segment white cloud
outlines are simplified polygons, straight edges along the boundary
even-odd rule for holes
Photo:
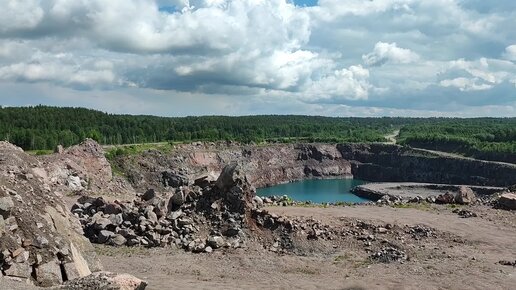
[[[446,71],[442,73],[442,77],[451,76],[460,76],[449,79],[444,79],[440,81],[440,85],[446,87],[455,87],[463,91],[467,91],[486,90],[504,82],[510,82],[516,75],[516,65],[510,62],[501,60],[482,58],[476,61],[468,61],[461,59],[450,62]]]
[[[14,30],[32,29],[38,25],[44,16],[44,12],[40,5],[40,1],[34,0],[5,0],[1,2],[2,8],[0,11],[0,32],[4,32]]]
[[[492,88],[492,85],[491,85],[484,83],[478,83],[481,81],[477,78],[472,78],[470,79],[462,77],[459,77],[459,78],[443,80],[440,83],[441,86],[446,87],[454,87],[458,88],[462,91],[482,90],[486,90]]]
[[[362,56],[364,63],[369,66],[380,66],[388,62],[402,64],[406,64],[414,62],[418,60],[420,57],[409,49],[399,48],[396,43],[377,42],[374,48],[373,52]]]
[[[331,74],[327,75],[312,83],[306,93],[307,97],[312,101],[332,99],[335,101],[344,100],[366,100],[369,94],[369,90],[372,86],[368,83],[369,71],[361,66],[351,66],[347,69],[336,70]]]
[[[516,61],[516,43],[505,48],[504,58],[509,60]]]
[[[388,109],[413,115],[413,110],[449,106],[513,106],[516,83],[516,45],[513,37],[516,15],[516,6],[510,1],[497,1],[496,5],[486,1],[438,0],[428,1],[406,0],[348,0],[344,6],[341,0],[320,0],[316,7],[298,7],[288,0],[18,0],[5,0],[0,11],[0,82],[4,84],[45,84],[57,91],[64,88],[100,95],[99,90],[118,91],[133,89],[137,92],[156,89],[170,93],[159,96],[173,103],[175,95],[202,95],[204,100],[210,96],[230,104],[239,103],[238,110],[252,112],[261,100],[270,108],[281,107],[283,113],[310,108],[323,115],[336,105],[386,108],[367,111],[367,114],[390,114]],[[145,100],[146,91],[134,99]],[[295,104],[290,111],[283,103]],[[248,101],[254,105],[244,105]]]

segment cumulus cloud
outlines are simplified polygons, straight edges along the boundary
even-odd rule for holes
[[[335,102],[339,102],[339,100],[366,100],[369,94],[369,90],[372,86],[368,83],[369,71],[361,66],[351,66],[346,69],[336,70],[331,74],[329,74],[312,83],[307,91],[307,96],[311,101],[332,100]]]
[[[446,102],[459,106],[512,106],[516,80],[516,51],[512,28],[515,24],[516,8],[511,1],[497,0],[495,4],[474,0],[440,0],[428,1],[406,0],[349,0],[344,6],[341,0],[319,0],[316,7],[303,7],[289,0],[5,0],[0,11],[0,84],[34,86],[45,83],[47,90],[76,90],[98,96],[100,91],[113,92],[132,90],[132,98],[144,101],[150,90],[160,92],[159,97],[175,103],[177,96],[201,96],[229,104],[237,104],[242,113],[250,112],[262,102],[269,108],[276,107],[286,114],[303,107],[325,115],[329,107],[338,105],[384,108],[367,112],[388,115],[388,107],[399,113],[413,114],[414,109],[421,110],[441,106]],[[14,95],[4,91],[0,101],[12,99]],[[283,104],[295,104],[290,111]]]
[[[512,82],[512,81],[516,75],[516,65],[511,62],[500,60],[482,58],[477,61],[468,61],[461,59],[450,62],[448,68],[441,75],[441,77],[446,79],[440,80],[440,85],[446,87],[455,87],[463,91],[487,90],[504,82]]]
[[[417,61],[420,57],[415,53],[410,50],[398,47],[396,43],[377,42],[374,48],[373,52],[362,56],[364,63],[369,66],[380,66],[388,62],[401,64],[405,64]]]
[[[504,58],[509,60],[516,61],[516,43],[515,45],[511,45],[505,48]]]

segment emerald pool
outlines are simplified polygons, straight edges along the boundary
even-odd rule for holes
[[[286,195],[296,201],[311,201],[315,203],[335,203],[339,202],[360,203],[367,202],[368,200],[355,195],[350,191],[353,187],[367,183],[366,181],[355,179],[315,179],[313,180],[306,180],[283,184],[257,189],[257,195],[263,197],[275,195],[278,196]]]

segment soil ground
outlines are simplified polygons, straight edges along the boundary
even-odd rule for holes
[[[516,212],[498,210],[483,206],[466,207],[479,216],[471,218],[461,218],[446,206],[429,205],[413,208],[398,208],[374,206],[334,207],[325,208],[315,207],[269,207],[268,211],[290,217],[314,218],[335,227],[343,226],[352,218],[377,224],[412,225],[425,225],[439,232],[440,238],[409,242],[404,245],[411,258],[403,263],[397,262],[386,264],[372,262],[363,248],[350,243],[324,244],[330,248],[321,251],[307,252],[304,256],[279,254],[268,251],[256,242],[249,243],[247,248],[227,252],[217,251],[211,254],[193,254],[171,249],[142,249],[98,247],[104,267],[109,271],[130,273],[149,282],[149,289],[322,289],[516,289],[516,267],[498,265],[499,260],[516,260]]]

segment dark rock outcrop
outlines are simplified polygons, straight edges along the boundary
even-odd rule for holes
[[[516,210],[516,193],[506,193],[501,195],[497,203],[498,207],[511,210]]]
[[[446,157],[420,150],[395,145],[379,144],[339,144],[337,147],[343,158],[352,161],[352,173],[355,178],[381,182],[421,182],[451,184],[483,185],[492,186],[507,186],[516,182],[516,166],[508,164],[454,157]]]

